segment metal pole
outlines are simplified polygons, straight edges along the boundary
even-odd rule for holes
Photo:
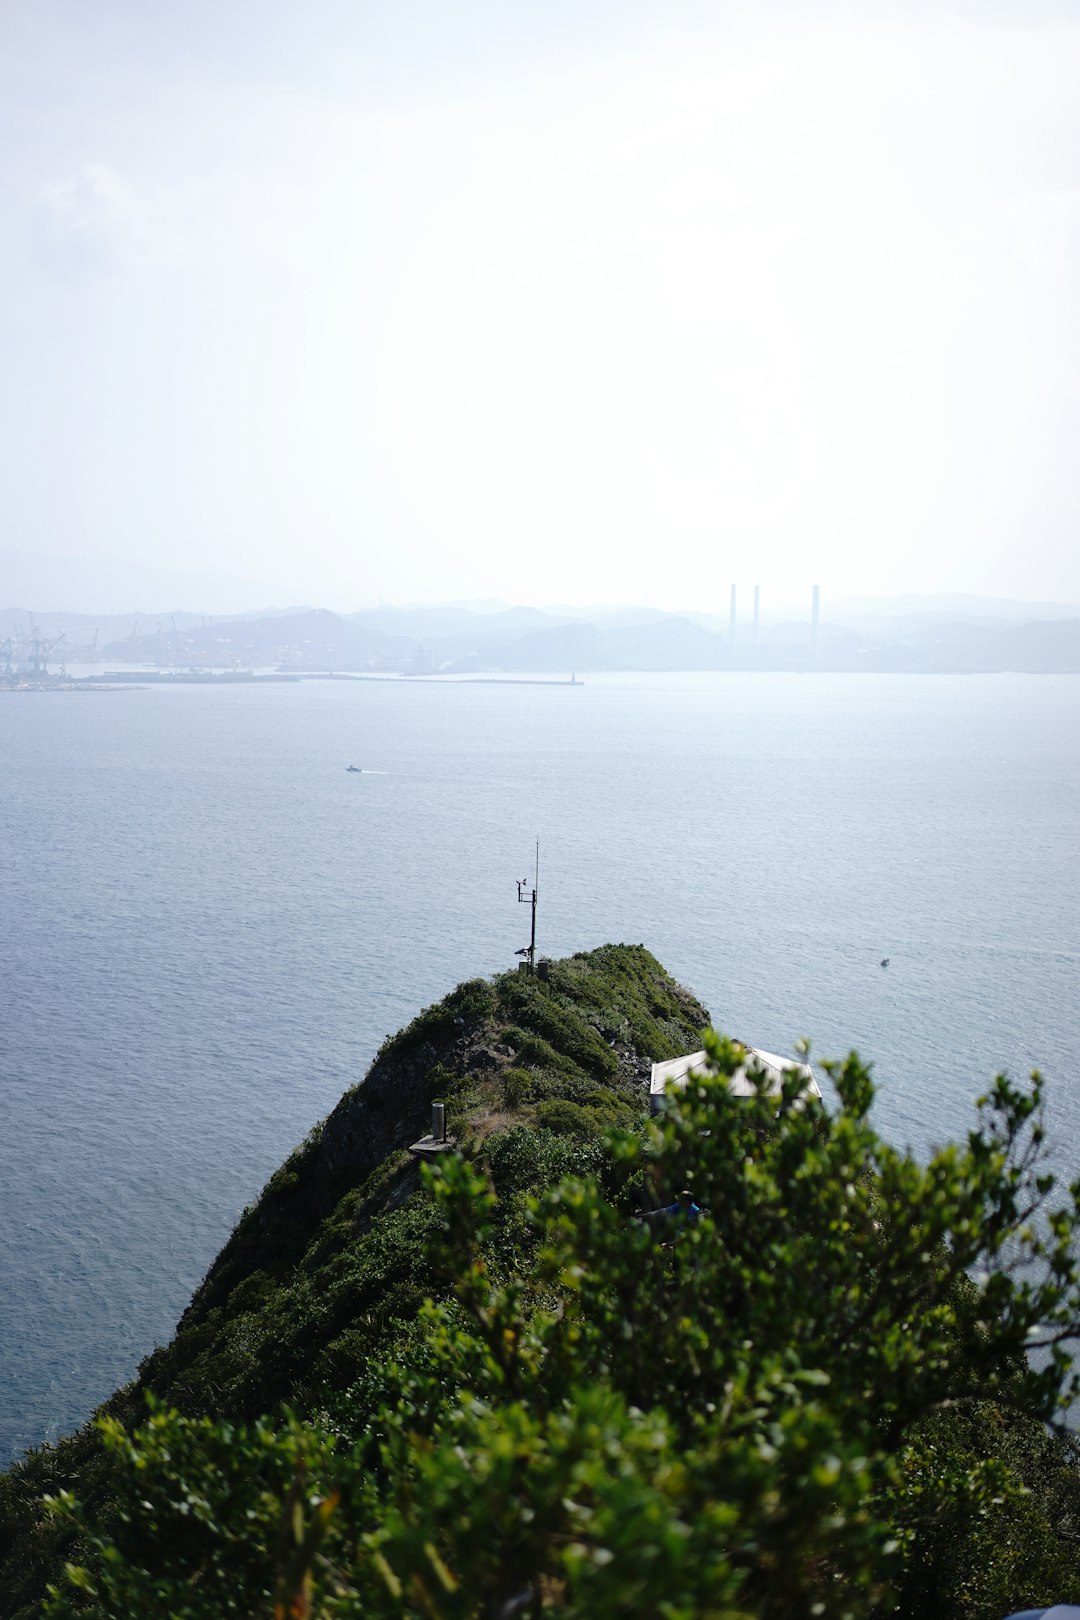
[[[529,903],[531,907],[531,923],[530,944],[516,952],[517,956],[525,958],[520,964],[521,970],[526,971],[531,975],[536,974],[536,934],[539,876],[539,839],[536,840],[534,884],[531,890],[527,887],[527,879],[517,880],[518,903]]]

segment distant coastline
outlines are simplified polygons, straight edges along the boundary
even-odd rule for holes
[[[649,609],[543,610],[522,607],[486,612],[453,605],[340,613],[308,607],[215,620],[184,613],[163,615],[148,629],[145,618],[52,613],[36,618],[16,609],[0,610],[0,681],[37,680],[50,671],[81,664],[97,680],[151,684],[224,684],[322,678],[576,682],[572,678],[602,673],[1080,673],[1080,611],[1066,605],[1057,613],[1047,604],[934,605],[899,599],[894,606],[810,602],[803,618],[763,616],[757,594],[750,612],[733,601],[728,617],[706,612],[672,613]]]

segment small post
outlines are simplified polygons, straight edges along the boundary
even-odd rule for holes
[[[432,1138],[435,1143],[446,1141],[445,1113],[445,1103],[436,1101],[432,1106]]]

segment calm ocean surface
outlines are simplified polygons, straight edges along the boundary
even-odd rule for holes
[[[718,1027],[775,1051],[808,1034],[820,1056],[856,1047],[877,1066],[879,1129],[920,1151],[969,1125],[972,1101],[995,1071],[1043,1067],[1051,1084],[1050,1126],[1060,1170],[1080,1171],[1077,979],[1080,956],[1080,677],[592,676],[584,688],[355,683],[0,696],[0,1461],[76,1425],[164,1339],[245,1205],[294,1145],[364,1071],[381,1040],[461,979],[511,966],[529,921],[514,892],[541,837],[540,947],[558,955],[611,940],[642,941],[710,1007]]]

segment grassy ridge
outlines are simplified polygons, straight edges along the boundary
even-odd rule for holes
[[[1026,1090],[999,1076],[978,1106],[976,1128],[922,1165],[878,1136],[870,1121],[874,1082],[856,1054],[828,1067],[837,1095],[833,1107],[805,1106],[797,1090],[736,1096],[728,1084],[745,1051],[707,1034],[714,1074],[697,1078],[653,1124],[643,1121],[649,1063],[696,1046],[707,1014],[641,947],[620,946],[550,964],[542,981],[513,974],[464,984],[385,1044],[367,1076],[282,1166],[222,1251],[168,1346],[154,1353],[95,1428],[35,1454],[0,1480],[0,1615],[38,1620],[46,1580],[73,1566],[46,1607],[47,1620],[220,1620],[223,1614],[304,1613],[342,1620],[472,1620],[527,1611],[583,1620],[621,1620],[627,1613],[802,1620],[809,1612],[851,1620],[998,1620],[1013,1609],[1080,1597],[1074,1554],[1080,1508],[1077,1452],[1045,1424],[1080,1396],[1067,1347],[1080,1341],[1080,1182],[1059,1189],[1048,1170],[1039,1076]],[[423,1177],[407,1145],[426,1130],[432,1097],[445,1098],[458,1148]],[[704,1213],[632,1218],[692,1186]]]
[[[487,1170],[503,1201],[494,1252],[515,1242],[524,1190],[600,1164],[599,1136],[606,1125],[627,1123],[644,1114],[650,1063],[695,1048],[709,1014],[642,946],[608,946],[550,964],[546,981],[508,972],[491,982],[471,980],[422,1013],[380,1050],[369,1073],[274,1174],[258,1201],[244,1213],[182,1319],[173,1342],[148,1356],[135,1380],[101,1409],[128,1424],[141,1422],[149,1394],[186,1414],[250,1420],[288,1403],[299,1410],[326,1409],[392,1348],[425,1297],[445,1295],[448,1282],[427,1257],[435,1213],[407,1145],[427,1130],[432,1099],[446,1099],[449,1124],[467,1155]],[[111,1466],[93,1427],[32,1453],[0,1479],[0,1617],[28,1620],[70,1549],[70,1537],[43,1511],[42,1496],[76,1484],[83,1501],[107,1509]]]

